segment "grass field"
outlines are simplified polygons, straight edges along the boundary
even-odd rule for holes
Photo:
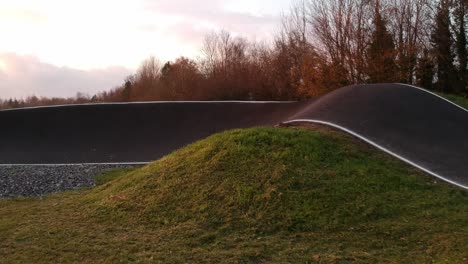
[[[317,262],[328,263],[379,262],[402,263],[466,263],[468,259],[468,193],[438,181],[344,134],[326,129],[257,128],[221,133],[190,145],[142,168],[117,171],[99,177],[99,186],[93,189],[54,195],[40,199],[17,199],[0,201],[0,263],[130,262],[151,263],[215,263],[219,262],[258,263],[298,263]]]

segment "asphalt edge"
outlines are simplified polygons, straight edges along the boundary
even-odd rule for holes
[[[231,100],[229,101],[149,101],[127,102],[111,102],[95,103],[73,104],[66,104],[54,105],[42,106],[26,107],[20,108],[0,109],[0,112],[19,111],[25,110],[44,109],[54,108],[69,107],[95,106],[120,105],[132,105],[155,104],[183,104],[187,103],[202,104],[230,103],[241,104],[286,104],[295,103],[299,101],[249,101]]]
[[[309,123],[320,124],[335,128],[345,132],[361,140],[382,151],[408,164],[429,174],[441,180],[466,190],[468,190],[468,186],[462,184],[451,180],[444,177],[406,158],[384,147],[361,135],[351,130],[336,124],[330,122],[318,120],[310,119],[294,119],[296,120],[291,120],[281,123],[287,125],[291,125],[299,123]]]
[[[465,108],[453,102],[446,98],[428,90],[423,88],[408,84],[400,83],[395,83],[398,84],[403,85],[409,87],[425,92],[437,97],[455,106],[464,111],[468,112],[468,109]]]
[[[0,164],[0,167],[6,167],[23,166],[27,167],[29,166],[33,167],[34,166],[52,167],[73,166],[91,166],[96,165],[94,166],[105,165],[130,165],[128,166],[136,165],[134,166],[143,165],[147,165],[151,163],[151,161],[147,161],[149,162],[125,162],[105,163],[71,163],[51,164]]]

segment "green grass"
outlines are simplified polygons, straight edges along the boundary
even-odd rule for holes
[[[43,199],[20,199],[0,201],[0,262],[8,263],[127,262],[154,263],[216,263],[220,262],[257,263],[296,263],[319,262],[326,263],[379,262],[402,263],[434,262],[445,263],[466,263],[468,256],[468,196],[466,192],[438,181],[341,133],[323,130],[257,128],[246,130],[235,130],[215,135],[190,145],[147,166],[120,173],[115,171],[103,177],[102,184],[94,189],[54,195]]]
[[[97,186],[103,185],[117,178],[121,177],[130,172],[136,169],[132,168],[124,168],[122,169],[115,169],[104,173],[95,177],[95,182]]]
[[[462,107],[463,107],[466,109],[468,109],[468,99],[462,96],[452,94],[438,93],[437,94],[439,95]]]

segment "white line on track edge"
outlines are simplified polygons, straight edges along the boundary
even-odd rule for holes
[[[216,104],[223,103],[246,104],[286,104],[295,103],[298,101],[240,101],[232,100],[230,101],[149,101],[127,102],[109,102],[95,103],[73,104],[66,104],[56,105],[40,106],[28,107],[5,109],[0,109],[0,112],[19,111],[24,110],[43,109],[54,108],[69,107],[92,106],[97,106],[120,105],[132,105],[155,104],[183,104],[187,103],[200,104]]]
[[[117,162],[113,163],[71,163],[51,164],[0,164],[0,167],[5,167],[22,166],[26,166],[24,167],[31,166],[44,166],[44,167],[48,166],[52,167],[69,166],[77,166],[106,165],[146,165],[152,163],[150,162]]]
[[[428,93],[441,99],[463,110],[464,111],[468,112],[468,109],[465,108],[459,105],[454,102],[450,101],[450,100],[439,95],[435,93],[430,91],[413,85],[401,83],[396,83],[398,84],[410,87],[424,92]]]
[[[330,122],[318,120],[310,119],[295,119],[297,120],[292,120],[284,122],[282,124],[305,123],[314,123],[321,124],[336,128],[350,134],[355,137],[358,138],[384,152],[393,156],[405,162],[410,165],[419,169],[433,176],[451,184],[459,187],[468,190],[468,186],[461,184],[446,178],[436,173],[413,162],[408,159],[403,157],[376,143],[360,135],[355,132],[336,124]]]

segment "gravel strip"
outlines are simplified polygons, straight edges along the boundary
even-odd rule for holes
[[[25,197],[37,197],[53,193],[90,187],[95,185],[94,177],[104,172],[115,169],[121,168],[134,167],[131,165],[122,165],[67,165],[53,166],[49,165],[33,166],[18,165],[10,166],[0,166],[0,198]]]

